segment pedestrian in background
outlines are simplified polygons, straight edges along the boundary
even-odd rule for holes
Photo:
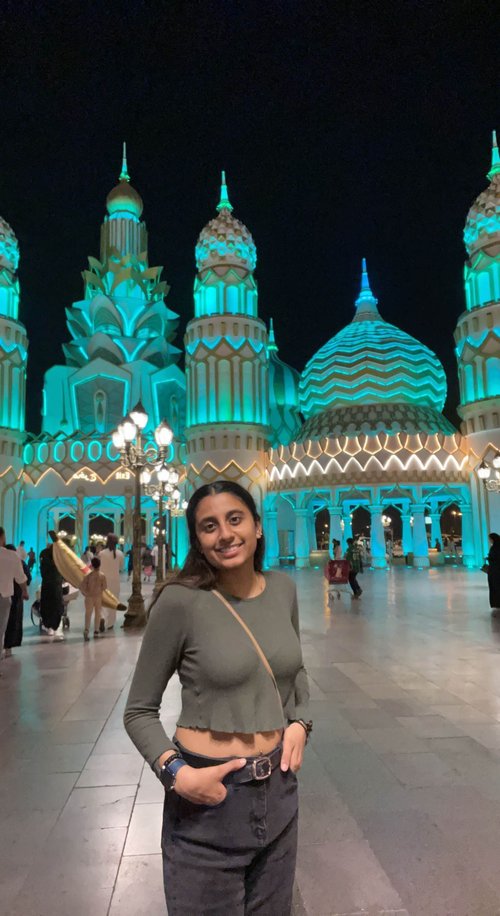
[[[120,574],[123,568],[124,562],[124,557],[122,551],[117,548],[118,538],[114,533],[108,534],[105,548],[100,551],[99,556],[101,563],[101,571],[105,577],[107,582],[107,587],[118,599],[120,595]],[[105,614],[101,617],[100,626],[100,631],[109,630],[113,629],[116,619],[116,608],[107,608]]]
[[[25,548],[25,541],[21,540],[18,547],[17,548],[17,553],[22,562],[26,562],[28,554]]]
[[[15,551],[7,550],[5,546],[5,530],[0,526],[0,654],[3,649],[4,637],[10,615],[11,603],[14,592],[14,582],[18,583],[21,587],[23,598],[28,599],[27,579],[22,567],[21,560]]]
[[[349,579],[349,583],[353,592],[353,596],[356,600],[361,596],[362,590],[357,580],[357,575],[363,570],[360,551],[358,543],[357,544],[352,537],[347,539],[347,548],[345,554],[345,559],[350,563]]]
[[[42,624],[42,634],[62,639],[62,633],[56,634],[59,629],[64,610],[63,593],[63,578],[55,564],[53,556],[53,546],[51,542],[40,554],[40,573],[42,578],[40,600],[40,613]]]
[[[91,570],[84,578],[80,586],[80,590],[84,597],[85,609],[84,641],[89,641],[89,636],[92,614],[94,614],[94,638],[99,637],[100,633],[101,612],[102,606],[102,595],[107,587],[107,582],[106,578],[100,570],[101,566],[101,562],[99,557],[93,557],[91,561]]]
[[[338,560],[342,559],[342,550],[340,540],[334,538],[332,541],[332,557],[334,560]]]
[[[487,563],[488,570],[489,600],[492,611],[492,617],[500,617],[500,535],[494,532],[489,534],[489,539],[491,546],[488,554]]]
[[[27,566],[32,577],[35,566],[36,564],[36,554],[32,546],[28,553]]]
[[[16,581],[14,581],[14,590],[11,602],[10,612],[4,638],[4,656],[9,658],[12,654],[12,649],[21,645],[23,636],[23,622],[24,606],[23,587]],[[31,574],[27,564],[21,560],[23,572],[26,577],[26,585],[28,588],[31,583]],[[5,548],[15,553],[16,549],[14,544],[8,544]]]

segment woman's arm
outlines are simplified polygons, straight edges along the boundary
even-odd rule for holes
[[[309,686],[307,673],[303,664],[297,673],[295,681],[295,718],[307,721],[308,717],[309,695]],[[294,586],[294,592],[292,604],[292,612],[291,616],[292,624],[300,642],[299,612],[298,607],[297,593]]]
[[[160,721],[159,714],[163,694],[170,679],[180,663],[186,632],[187,603],[176,600],[175,593],[179,587],[171,586],[165,588],[152,608],[143,639],[124,714],[124,725],[129,736],[140,752],[151,766],[168,751],[177,750],[171,739],[168,738]],[[193,598],[188,589],[184,589],[187,598]]]

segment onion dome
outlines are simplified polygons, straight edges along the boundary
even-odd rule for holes
[[[356,303],[356,312],[352,322],[329,340],[309,361],[302,375],[300,385],[300,404],[302,413],[309,418],[327,410],[345,405],[391,403],[429,407],[441,412],[446,396],[446,377],[442,366],[435,354],[427,347],[381,317],[377,307],[377,301],[370,288],[365,261],[363,258],[361,291]]]
[[[296,370],[285,363],[278,356],[278,349],[275,338],[272,318],[270,324],[268,348],[268,371],[270,416],[269,425],[271,429],[271,444],[275,447],[281,444],[287,444],[293,440],[302,423],[299,412],[299,374]]]
[[[14,274],[17,270],[20,255],[18,242],[15,233],[9,224],[0,216],[0,268],[6,268]]]
[[[142,199],[136,190],[130,185],[130,177],[128,173],[126,151],[126,145],[124,142],[123,147],[123,154],[122,167],[118,185],[111,190],[107,197],[106,202],[108,213],[111,218],[134,218],[139,220],[143,211],[143,203]]]
[[[199,271],[217,267],[238,267],[248,271],[254,271],[257,260],[256,247],[251,234],[245,225],[232,215],[233,208],[229,200],[226,182],[225,171],[222,172],[220,201],[217,207],[218,215],[203,228],[198,238],[195,250],[196,265]]]
[[[490,181],[489,185],[475,200],[468,213],[464,230],[464,241],[469,257],[478,249],[494,243],[500,244],[500,155],[495,130],[492,141],[492,153],[491,168],[487,176]]]

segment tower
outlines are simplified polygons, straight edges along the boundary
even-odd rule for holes
[[[256,248],[249,230],[233,216],[224,171],[217,214],[200,233],[195,250],[197,273],[194,285],[194,317],[188,324],[185,335],[187,402],[187,420],[186,425],[188,478],[193,488],[221,477],[236,480],[249,489],[260,506],[264,494],[269,415],[267,334],[265,325],[258,317],[258,297],[254,271],[256,264]]]
[[[181,372],[175,365],[181,352],[172,344],[179,317],[164,304],[170,287],[161,278],[163,267],[150,267],[148,257],[148,236],[145,223],[141,219],[144,202],[129,180],[125,144],[119,183],[109,193],[106,200],[107,213],[101,226],[99,259],[89,256],[87,269],[83,271],[84,297],[66,310],[67,324],[72,340],[63,345],[66,366],[55,366],[46,373],[44,390],[43,431],[52,435],[95,434],[107,435],[139,400],[143,402],[154,428],[163,417],[168,417],[178,436],[184,425],[184,380]]]
[[[28,341],[25,327],[19,320],[19,305],[20,293],[17,272],[19,260],[19,247],[15,234],[6,221],[0,218],[0,372],[2,397],[0,407],[0,524],[5,528],[7,540],[17,542],[20,536],[22,487],[22,452],[24,439],[26,374]]]
[[[491,166],[487,176],[489,184],[473,203],[467,216],[464,232],[464,241],[468,256],[464,269],[464,279],[466,310],[460,315],[455,332],[455,339],[460,389],[460,404],[458,411],[462,419],[462,431],[467,435],[475,463],[491,458],[500,449],[500,156],[495,131],[493,135]],[[487,531],[500,529],[500,499],[499,494],[485,491],[475,476],[471,481],[476,528],[478,559],[487,551]]]

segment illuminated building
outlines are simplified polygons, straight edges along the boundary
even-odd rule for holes
[[[52,367],[45,375],[41,434],[24,433],[24,394],[27,339],[18,318],[17,243],[11,229],[0,220],[0,344],[2,376],[12,395],[4,407],[0,439],[0,489],[4,526],[40,550],[49,531],[72,517],[79,548],[88,542],[94,516],[104,516],[129,545],[132,537],[132,473],[121,468],[109,434],[139,399],[151,419],[146,439],[164,416],[175,430],[175,445],[167,459],[179,466],[183,497],[202,483],[224,477],[238,481],[252,492],[264,517],[268,564],[273,566],[290,557],[299,567],[308,565],[316,545],[316,518],[324,509],[329,513],[329,540],[335,537],[345,544],[357,511],[366,509],[373,567],[386,566],[385,520],[388,513],[400,515],[403,551],[420,568],[429,565],[428,542],[442,541],[440,518],[451,506],[461,516],[463,562],[469,566],[483,563],[488,528],[500,529],[500,495],[486,492],[477,475],[478,464],[494,455],[499,447],[500,373],[500,160],[495,142],[489,188],[478,197],[468,215],[464,238],[469,256],[465,269],[466,308],[455,333],[460,381],[462,430],[458,432],[442,413],[447,388],[443,367],[432,350],[383,318],[362,262],[360,291],[351,321],[315,352],[301,374],[280,360],[272,321],[269,330],[258,314],[257,249],[250,231],[233,213],[224,172],[216,214],[200,232],[195,249],[194,314],[184,331],[185,373],[177,366],[180,351],[173,343],[178,316],[164,304],[168,289],[158,268],[149,266],[142,200],[130,182],[125,155],[118,185],[108,194],[99,259],[91,258],[83,274],[84,296],[66,311],[70,340],[63,345],[65,364]],[[174,520],[178,562],[183,560],[187,544],[184,520]],[[144,499],[145,537],[151,542],[156,515],[153,501]]]

